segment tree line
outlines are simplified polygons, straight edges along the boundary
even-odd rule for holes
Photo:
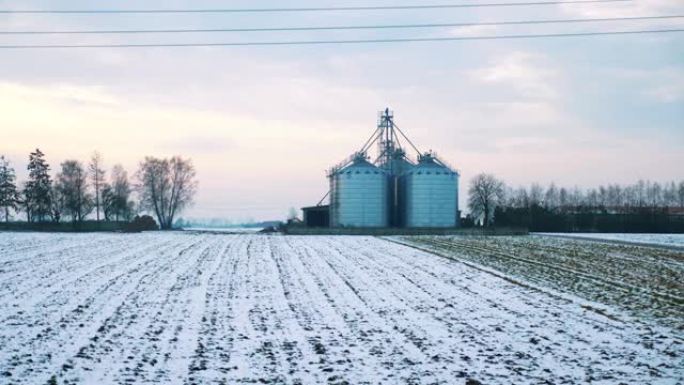
[[[44,153],[37,149],[30,153],[27,166],[28,179],[18,186],[15,170],[4,156],[0,156],[0,216],[7,224],[16,215],[23,215],[27,222],[34,223],[69,221],[79,223],[94,215],[96,221],[130,221],[136,214],[148,212],[155,216],[162,229],[170,229],[176,215],[191,204],[197,189],[196,173],[191,160],[175,156],[168,159],[146,157],[140,163],[132,181],[127,172],[121,165],[114,165],[108,173],[104,168],[102,155],[95,151],[86,165],[78,160],[70,159],[63,161],[53,180],[50,167]]]
[[[535,209],[554,214],[572,215],[587,214],[622,215],[639,215],[650,214],[669,215],[676,208],[684,211],[684,181],[662,183],[644,180],[629,185],[611,184],[585,189],[560,187],[553,183],[545,187],[536,183],[528,187],[511,188],[501,180],[490,174],[480,174],[473,178],[470,183],[468,205],[471,212],[471,220],[488,227],[496,222],[496,212],[512,212],[523,213]]]

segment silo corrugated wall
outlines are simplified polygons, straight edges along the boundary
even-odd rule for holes
[[[457,226],[458,200],[458,174],[448,168],[436,163],[429,156],[405,175],[406,191],[406,227],[453,227]]]
[[[391,175],[388,175],[388,202],[389,225],[392,227],[405,227],[406,223],[406,192],[405,175],[415,166],[406,159],[404,151],[398,150],[395,154],[391,167]]]
[[[384,171],[362,159],[357,158],[351,165],[331,173],[331,227],[388,227],[388,217],[386,200],[387,194],[387,179]]]

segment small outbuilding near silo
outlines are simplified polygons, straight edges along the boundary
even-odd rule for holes
[[[306,227],[330,227],[330,205],[320,205],[318,206],[314,206],[306,207],[302,208],[303,216],[303,222]]]

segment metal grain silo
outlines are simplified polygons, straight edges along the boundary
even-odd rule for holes
[[[330,206],[331,222],[331,227],[384,227],[388,226],[387,203],[387,179],[385,171],[368,162],[364,153],[358,153],[353,159],[349,165],[332,170],[329,175],[331,186]]]
[[[391,163],[380,166],[388,172],[387,176],[388,182],[388,202],[389,225],[392,227],[404,227],[406,223],[405,210],[405,200],[406,196],[405,175],[415,166],[407,158],[404,149],[395,149],[391,157]]]
[[[455,227],[457,223],[458,203],[458,173],[441,162],[431,154],[420,155],[418,164],[404,174],[406,195],[405,204],[406,227]]]

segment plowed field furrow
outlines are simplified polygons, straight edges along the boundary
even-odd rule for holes
[[[149,264],[159,263],[157,254],[146,257],[138,256],[139,260],[134,263],[123,264],[114,269],[103,272],[96,281],[88,281],[89,286],[79,285],[64,291],[56,291],[48,293],[37,293],[43,300],[34,303],[34,309],[24,305],[24,310],[17,311],[17,305],[12,302],[6,306],[3,306],[6,314],[16,313],[3,321],[4,328],[0,329],[0,342],[5,346],[13,346],[13,341],[22,341],[28,336],[34,336],[30,341],[44,341],[50,338],[62,338],[59,332],[71,325],[85,326],[84,320],[92,321],[92,317],[99,317],[108,306],[110,298],[120,295],[121,287],[129,283],[137,276],[144,273]],[[165,246],[157,249],[163,251]]]
[[[678,262],[684,258],[684,253],[680,251],[590,241],[537,236],[515,237],[421,237],[404,237],[401,242],[408,242],[418,247],[440,253],[451,258],[495,269],[509,276],[580,297],[588,301],[608,305],[637,318],[646,318],[676,329],[684,330],[684,279],[684,267]]]
[[[231,366],[230,357],[234,336],[234,328],[231,321],[234,317],[233,300],[235,293],[234,283],[236,278],[237,264],[239,256],[245,252],[245,238],[239,238],[230,243],[227,238],[221,240],[220,261],[216,269],[207,282],[207,289],[204,299],[204,312],[202,317],[197,341],[189,367],[185,384],[214,384],[225,383],[225,379],[228,373],[235,368]]]
[[[156,243],[151,244],[142,243],[135,245],[126,245],[116,249],[106,249],[101,251],[92,258],[85,258],[87,263],[67,264],[63,267],[64,274],[46,275],[40,275],[38,281],[31,273],[22,278],[22,282],[10,283],[4,286],[12,289],[8,292],[11,297],[4,300],[19,312],[26,313],[26,309],[34,307],[43,307],[46,311],[50,311],[49,305],[57,303],[54,296],[58,295],[67,300],[73,300],[75,296],[83,295],[83,288],[91,288],[121,268],[129,269],[147,258],[153,258],[163,245]],[[79,250],[73,254],[78,255],[85,251]],[[68,304],[64,303],[58,305],[69,308]],[[78,259],[77,255],[71,258]],[[45,295],[35,295],[40,293]]]
[[[35,292],[35,289],[41,288],[46,289],[45,285],[54,284],[57,278],[70,275],[72,271],[82,266],[86,266],[99,258],[98,252],[88,252],[84,249],[93,245],[82,241],[64,248],[50,244],[34,256],[23,259],[18,259],[11,263],[5,263],[0,269],[0,288],[13,287],[18,291],[25,285],[22,292]],[[111,240],[97,247],[104,247],[98,251],[116,252],[127,247],[123,242],[115,242]],[[36,277],[41,278],[50,277],[56,279],[52,281],[36,280]],[[0,292],[0,296],[5,293]]]
[[[519,269],[526,260],[555,252],[568,255],[553,256],[553,264],[571,260],[572,240],[521,255],[531,240],[511,239],[512,248],[503,252],[503,239],[479,247],[517,255],[509,266],[504,258],[489,267],[467,260],[468,247],[452,259],[389,240],[362,236],[294,236],[189,232],[136,234],[0,234],[0,384],[45,385],[52,377],[59,384],[168,384],[172,385],[231,384],[464,384],[469,377],[485,384],[683,384],[684,343],[680,330],[644,319],[629,317],[610,303],[599,304],[603,310],[593,309],[576,297],[541,287],[544,277],[511,279],[504,267]],[[603,248],[594,256],[589,248],[578,244],[580,257],[565,269],[539,268],[533,271],[564,276],[586,271],[586,261],[622,261],[630,266],[638,263],[623,246],[617,259]],[[642,266],[645,272],[668,271],[677,265],[650,260]],[[666,291],[671,278],[665,277],[651,287]],[[484,251],[471,257],[478,262],[487,261]],[[593,274],[606,274],[617,269],[605,266]],[[667,255],[661,249],[648,257],[654,259]],[[619,280],[619,276],[605,276],[605,281]],[[627,277],[631,286],[640,281]]]
[[[360,338],[364,338],[358,326],[346,313],[341,312],[335,301],[339,296],[329,291],[323,281],[317,277],[311,279],[313,270],[309,256],[316,257],[306,252],[298,254],[287,239],[287,244],[274,254],[281,265],[283,288],[287,294],[288,304],[298,320],[306,335],[306,341],[315,355],[313,361],[319,368],[317,379],[319,383],[329,380],[334,383],[363,383],[365,378],[381,369],[378,361],[370,352],[368,347],[356,344]],[[349,360],[349,346],[354,346],[359,360]]]
[[[112,312],[116,313],[123,305],[127,297],[138,293],[138,289],[147,288],[148,278],[155,274],[167,264],[172,253],[167,254],[162,252],[141,258],[143,263],[121,266],[122,271],[115,275],[103,286],[103,290],[90,297],[85,297],[81,305],[73,309],[56,308],[50,312],[51,317],[60,316],[58,320],[50,322],[41,321],[37,324],[25,325],[15,333],[11,333],[12,338],[7,346],[15,346],[15,352],[25,348],[29,353],[22,356],[16,355],[12,358],[18,358],[9,362],[10,367],[20,375],[19,380],[26,380],[29,373],[35,372],[37,367],[43,366],[45,371],[52,374],[66,372],[73,368],[73,364],[66,361],[77,354],[88,338],[97,337],[111,316]],[[167,240],[159,240],[163,242],[175,241],[176,248],[187,247],[192,244],[189,239]],[[51,351],[50,346],[60,345],[58,352]]]
[[[184,321],[178,313],[187,310],[187,299],[182,296],[187,293],[182,289],[197,283],[190,283],[196,274],[197,269],[205,265],[209,259],[214,258],[210,249],[200,240],[192,243],[190,248],[182,246],[172,251],[164,265],[157,266],[145,275],[108,318],[104,320],[93,337],[79,348],[78,352],[72,359],[77,367],[81,367],[84,372],[91,372],[99,375],[85,378],[94,383],[106,382],[110,378],[122,383],[129,383],[136,378],[165,379],[170,373],[164,362],[165,354],[179,346],[175,341],[168,341],[179,337],[175,327]],[[112,366],[111,356],[117,356],[125,354],[125,359]]]

